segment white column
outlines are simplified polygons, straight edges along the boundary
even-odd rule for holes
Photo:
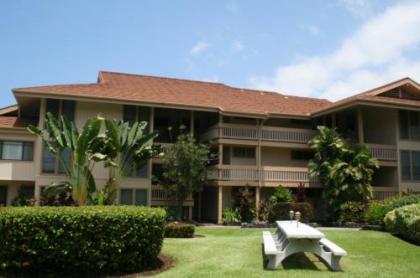
[[[256,187],[255,190],[255,197],[256,207],[257,217],[258,215],[260,200],[260,189],[261,189],[260,187]]]
[[[221,186],[219,186],[218,189],[217,207],[217,224],[222,224],[222,219],[223,201],[223,187]]]

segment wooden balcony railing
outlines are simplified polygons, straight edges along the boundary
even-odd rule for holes
[[[375,187],[377,186],[373,187],[373,199],[376,200],[382,200],[393,197],[399,195],[398,187]]]
[[[368,145],[371,156],[376,158],[379,160],[392,161],[396,161],[398,158],[397,153],[397,149],[395,145],[391,145],[373,144],[367,144],[367,147]]]
[[[172,200],[168,195],[166,191],[160,186],[153,185],[152,188],[152,197],[151,195],[152,201],[172,201]],[[186,201],[191,201],[193,200],[192,196],[189,196]]]
[[[276,142],[299,143],[307,144],[310,139],[317,133],[315,130],[303,129],[264,126],[260,129],[256,126],[229,124],[224,123],[213,126],[201,136],[201,140],[206,141],[218,138],[238,139],[249,140],[259,140]]]
[[[256,167],[250,166],[234,165],[224,165],[220,167],[215,167],[209,170],[208,179],[211,180],[240,181],[250,181],[257,182],[261,178],[262,181],[271,182],[317,182],[317,180],[309,177],[308,170],[306,167],[269,167],[265,166],[260,170]]]

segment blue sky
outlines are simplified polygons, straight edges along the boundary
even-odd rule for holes
[[[98,70],[105,70],[222,82],[234,86],[267,89],[295,95],[329,98],[335,100],[404,76],[410,76],[420,82],[420,1],[347,0],[267,1],[122,1],[90,0],[56,1],[52,0],[34,1],[9,0],[0,2],[0,105],[4,106],[15,103],[10,88],[65,83],[96,82]]]

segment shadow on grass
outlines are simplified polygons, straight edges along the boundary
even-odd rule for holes
[[[315,256],[311,256],[314,258],[309,257],[304,253],[297,253],[291,255],[285,259],[281,262],[281,265],[284,270],[293,269],[310,270],[317,271],[321,271],[321,269],[316,265],[319,264],[324,264]],[[263,263],[263,267],[265,270],[268,262],[268,260],[264,254],[264,246],[262,243],[261,247]]]
[[[311,270],[315,270],[319,271],[320,270],[313,260],[312,260],[304,253],[297,253],[292,255],[291,255],[284,260],[281,263],[284,269],[298,269]]]

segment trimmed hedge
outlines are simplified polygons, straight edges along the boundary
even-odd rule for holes
[[[401,196],[390,198],[386,200],[382,201],[372,201],[369,205],[367,210],[365,214],[365,221],[370,224],[377,225],[384,225],[384,218],[388,212],[401,207],[412,204],[420,203],[420,194],[413,194],[411,195]]]
[[[295,203],[278,203],[271,205],[269,209],[268,218],[269,222],[274,222],[278,220],[290,220],[289,212],[290,210],[297,211],[301,212],[301,222],[307,223],[313,219],[314,211],[312,204],[305,202],[299,202]]]
[[[386,215],[385,220],[386,226],[389,231],[397,234],[407,240],[420,245],[420,203],[406,206],[396,209],[390,212]]]
[[[181,223],[177,222],[167,223],[165,230],[165,237],[170,238],[190,238],[194,237],[195,230],[195,226],[191,224]]]
[[[34,271],[59,273],[63,272],[100,273],[107,273],[134,272],[149,268],[155,263],[162,246],[165,224],[165,213],[163,209],[128,206],[91,206],[89,207],[38,207],[4,208],[0,209],[0,264],[3,270],[12,271],[25,269]]]

